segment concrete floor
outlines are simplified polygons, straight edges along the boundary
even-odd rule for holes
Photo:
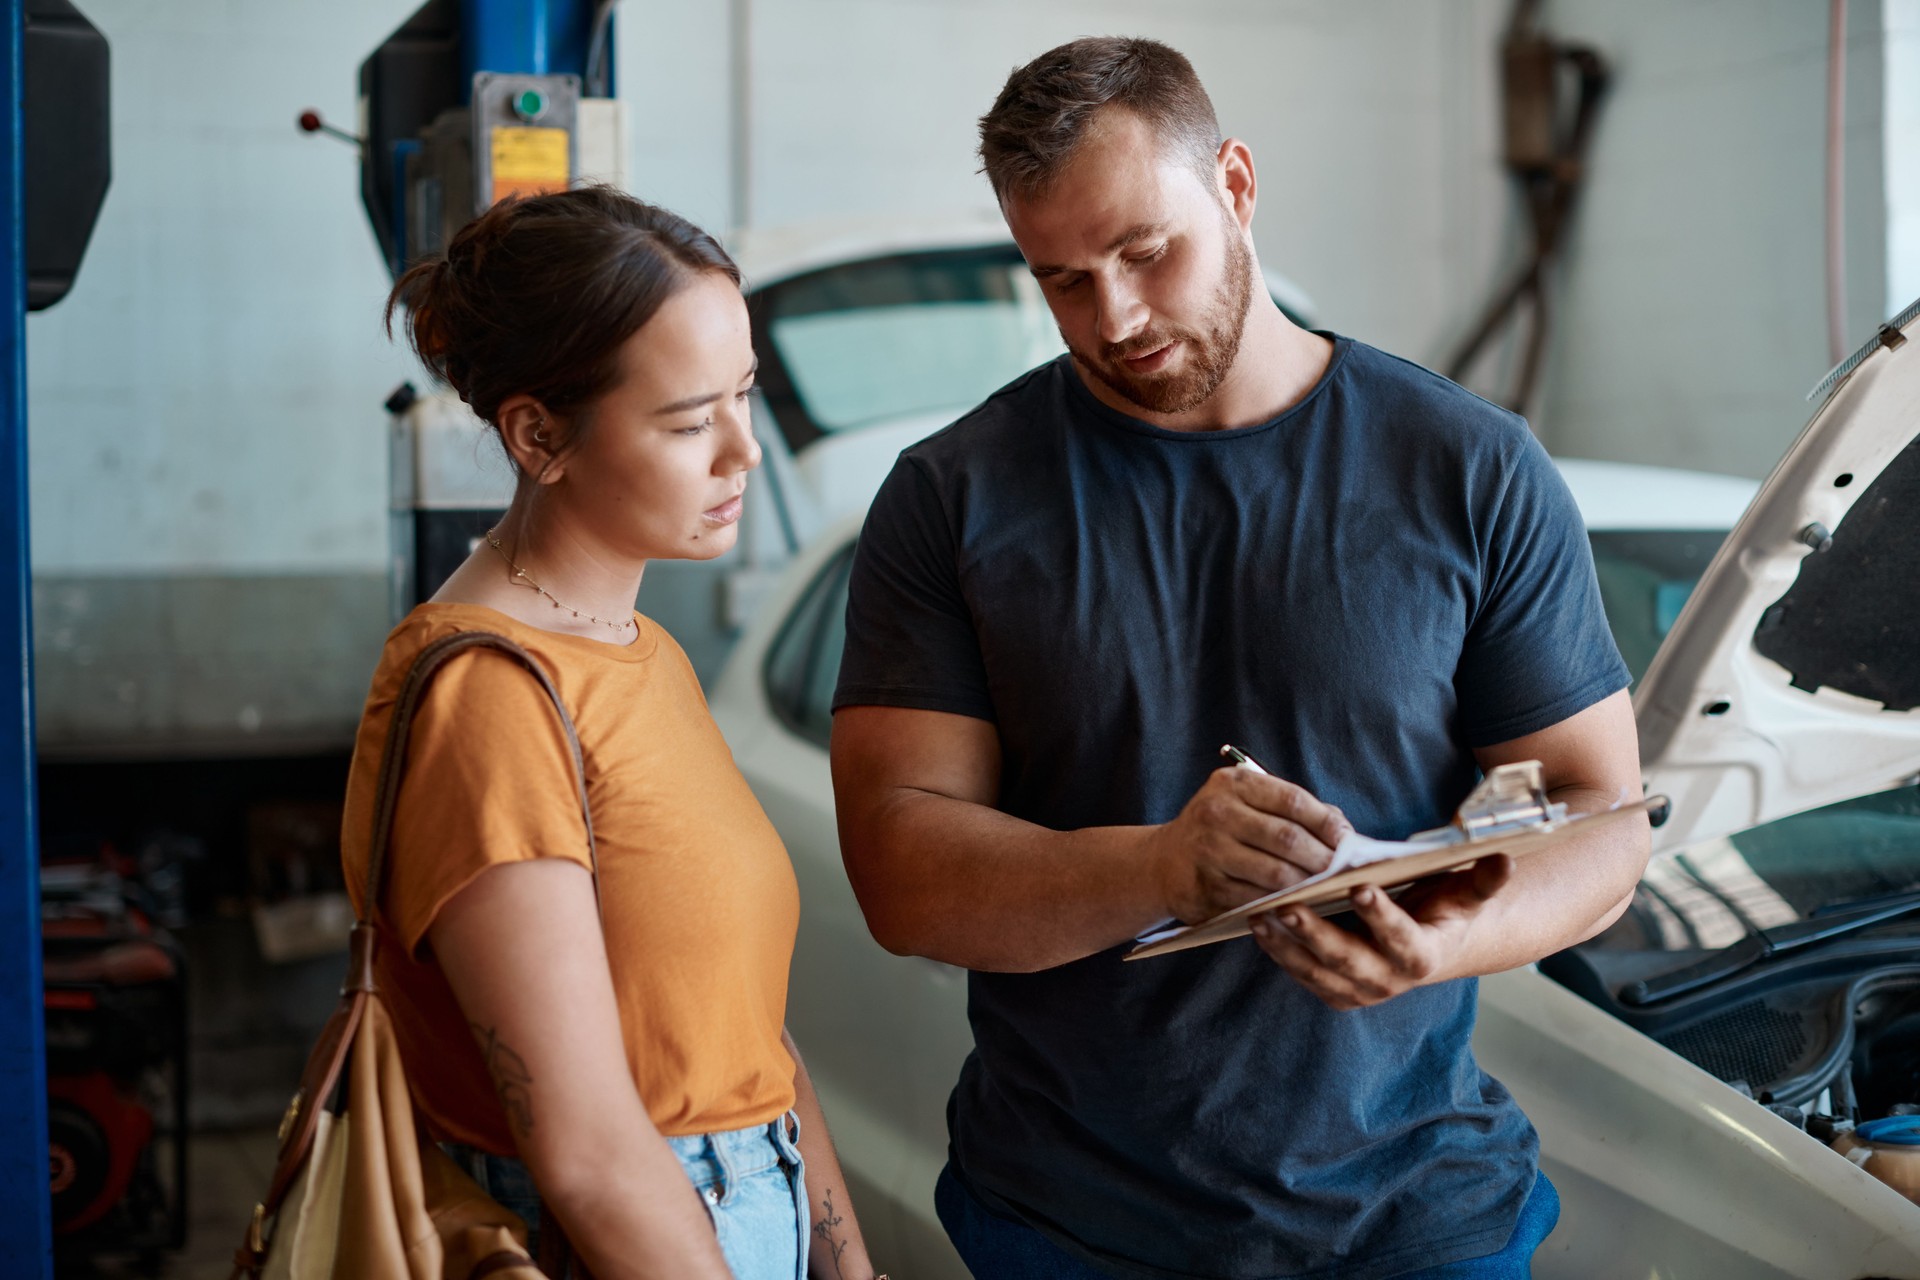
[[[140,1269],[137,1259],[105,1256],[92,1259],[60,1259],[55,1267],[58,1280],[229,1280],[233,1250],[241,1239],[253,1207],[267,1187],[277,1146],[272,1126],[197,1134],[189,1140],[189,1215],[186,1249],[165,1256],[158,1271]]]

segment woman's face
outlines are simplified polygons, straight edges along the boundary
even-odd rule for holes
[[[747,475],[760,462],[761,450],[753,437],[749,402],[756,366],[745,303],[739,288],[721,272],[702,271],[673,296],[623,345],[620,357],[625,376],[594,406],[581,443],[561,458],[547,501],[564,496],[568,520],[616,555],[646,560],[661,558],[708,559],[727,551],[736,539]]]

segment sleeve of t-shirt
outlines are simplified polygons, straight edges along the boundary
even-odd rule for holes
[[[1618,652],[1603,609],[1584,523],[1566,484],[1540,444],[1521,425],[1518,446],[1504,451],[1490,490],[1496,497],[1476,515],[1480,577],[1478,598],[1456,674],[1455,686],[1468,745],[1482,748],[1549,728],[1628,685],[1630,675]]]
[[[855,705],[878,705],[954,713],[992,721],[995,717],[977,632],[960,585],[956,540],[946,512],[930,480],[913,460],[903,455],[877,494],[859,538],[849,580],[845,646],[833,710]]]
[[[415,714],[388,853],[387,887],[380,906],[410,954],[418,954],[423,939],[446,902],[490,867],[548,857],[567,859],[591,869],[570,749],[552,704],[534,676],[510,656],[483,650],[455,655],[435,676]]]

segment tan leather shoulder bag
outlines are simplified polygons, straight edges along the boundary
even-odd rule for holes
[[[256,1206],[235,1260],[232,1280],[540,1280],[567,1275],[571,1254],[556,1221],[543,1221],[539,1264],[527,1254],[525,1224],[485,1192],[435,1144],[417,1131],[409,1088],[387,1013],[372,975],[380,930],[372,917],[384,885],[388,844],[411,724],[428,683],[450,657],[478,646],[505,652],[527,667],[550,698],[570,746],[597,894],[597,864],[578,736],[550,677],[530,653],[502,635],[468,630],[448,636],[424,648],[401,685],[384,747],[361,912],[350,934],[349,965],[339,1004],[319,1037],[282,1125],[276,1166],[265,1198]]]

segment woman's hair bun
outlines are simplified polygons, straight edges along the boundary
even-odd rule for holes
[[[417,262],[398,278],[386,303],[385,322],[391,336],[396,311],[404,310],[407,339],[424,364],[484,420],[494,424],[502,401],[516,394],[530,394],[556,415],[571,419],[618,382],[618,349],[697,273],[715,270],[739,284],[739,269],[712,236],[678,215],[603,185],[526,198],[507,197],[463,227],[443,252]]]

